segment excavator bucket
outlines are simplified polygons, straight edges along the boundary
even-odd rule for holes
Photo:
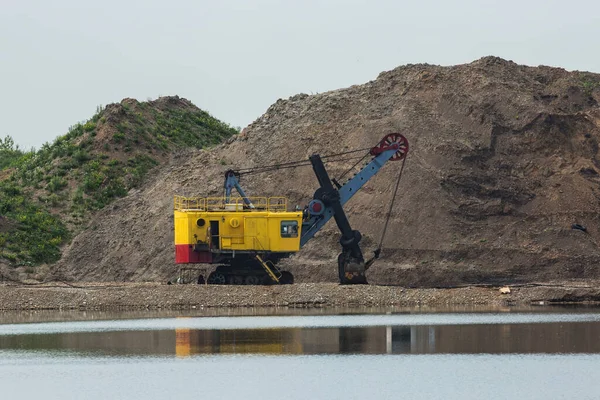
[[[365,265],[364,261],[360,261],[356,260],[348,253],[341,253],[338,257],[338,271],[340,284],[368,284],[365,274]]]

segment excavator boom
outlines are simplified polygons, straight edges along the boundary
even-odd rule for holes
[[[303,222],[300,246],[304,246],[333,216],[341,233],[340,243],[342,247],[342,252],[338,258],[339,279],[341,283],[366,283],[365,271],[371,263],[365,263],[359,243],[362,237],[359,231],[352,229],[344,211],[343,206],[390,160],[394,161],[404,159],[408,150],[408,143],[404,136],[397,134],[389,134],[378,145],[371,149],[370,154],[376,156],[344,184],[336,188],[330,179],[319,155],[310,156],[310,160],[320,185],[308,207],[308,218]],[[376,251],[375,256],[379,257],[379,251]]]

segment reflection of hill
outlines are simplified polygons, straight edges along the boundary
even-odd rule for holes
[[[52,351],[71,351],[85,353],[136,355],[167,355],[187,356],[201,354],[408,354],[452,353],[457,354],[496,353],[600,353],[600,322],[580,322],[557,324],[545,323],[535,324],[416,326],[396,326],[337,328],[300,328],[232,330],[197,330],[118,332],[71,333],[60,334],[0,336],[0,349],[10,349]]]
[[[476,325],[432,327],[435,334],[435,349],[425,352],[448,353],[600,353],[600,323],[585,323],[551,324]],[[420,332],[416,332],[416,336],[424,336]]]

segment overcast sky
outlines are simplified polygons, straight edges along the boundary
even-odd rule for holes
[[[363,83],[376,78],[379,73],[407,63],[457,64],[469,62],[486,55],[496,55],[522,64],[560,66],[570,70],[600,71],[600,0],[504,0],[498,1],[476,0],[434,1],[422,0],[304,0],[300,1],[254,0],[250,1],[232,0],[0,0],[0,138],[10,134],[23,148],[37,147],[65,133],[70,125],[90,118],[97,107],[129,97],[144,100],[162,95],[180,95],[230,125],[244,127],[262,114],[274,101],[300,93],[316,93]]]

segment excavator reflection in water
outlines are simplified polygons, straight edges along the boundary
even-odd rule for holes
[[[597,322],[579,323],[555,324],[525,323],[509,324],[431,325],[409,325],[362,327],[296,328],[234,330],[205,330],[177,331],[176,355],[246,353],[263,354],[479,354],[502,354],[571,353],[600,354],[600,324]]]
[[[422,327],[415,327],[403,326],[397,327],[386,326],[382,327],[344,327],[305,329],[297,328],[259,329],[237,330],[202,330],[176,329],[176,356],[183,357],[199,354],[345,354],[351,353],[376,354],[409,353],[413,350],[417,350],[417,344],[414,340],[418,331],[423,331]],[[426,336],[431,339],[426,346],[430,350],[435,348],[435,337],[426,329]]]

